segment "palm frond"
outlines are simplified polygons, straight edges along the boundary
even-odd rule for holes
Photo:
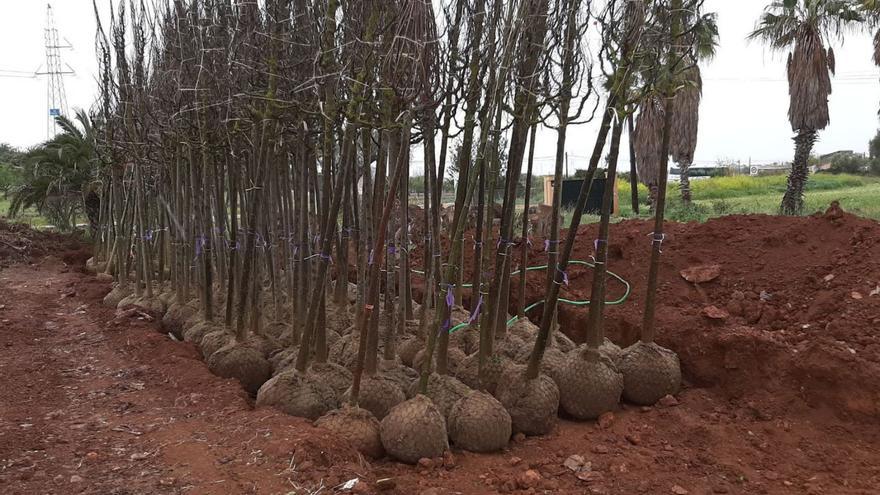
[[[789,117],[793,130],[809,129],[814,131],[825,128],[829,122],[828,98],[832,90],[830,77],[835,71],[835,58],[833,50],[825,48],[832,37],[840,37],[846,29],[861,23],[865,18],[853,0],[775,0],[766,8],[750,38],[762,40],[773,50],[790,50],[787,62],[787,70],[790,98]]]
[[[694,51],[697,60],[711,60],[715,56],[719,38],[719,30],[717,22],[717,13],[708,13],[698,18],[693,27],[692,32]]]
[[[677,163],[689,163],[693,162],[697,142],[699,118],[699,107],[701,99],[702,81],[699,67],[695,64],[684,71],[681,77],[683,81],[683,86],[677,93],[673,102],[674,110],[672,117],[670,141],[670,154]]]
[[[73,120],[66,116],[62,115],[59,115],[55,117],[56,124],[61,128],[62,135],[66,134],[66,135],[74,137],[76,139],[82,139],[82,133],[76,125]]]
[[[650,187],[656,185],[661,163],[665,163],[665,158],[662,151],[662,136],[665,116],[662,100],[655,96],[649,96],[641,103],[633,136],[638,175],[641,182]]]
[[[873,58],[875,65],[880,66],[880,30],[878,30],[875,35],[874,40],[874,47]]]

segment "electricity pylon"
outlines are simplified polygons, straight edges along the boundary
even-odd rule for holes
[[[64,83],[64,76],[74,74],[73,69],[62,60],[61,49],[72,49],[72,45],[65,39],[65,45],[60,44],[58,31],[55,26],[53,10],[51,4],[47,4],[47,25],[44,31],[46,58],[46,69],[43,73],[37,70],[36,75],[47,75],[47,140],[57,135],[57,125],[54,117],[68,114],[67,101]]]

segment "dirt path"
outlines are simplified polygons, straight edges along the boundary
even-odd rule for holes
[[[47,260],[35,267],[15,266],[0,272],[0,489],[3,494],[68,493],[123,494],[235,494],[244,493],[281,494],[332,493],[342,482],[357,477],[364,480],[356,491],[373,493],[377,478],[392,477],[396,486],[386,493],[413,494],[479,493],[706,494],[874,494],[880,484],[880,454],[876,424],[842,422],[821,408],[792,407],[793,414],[784,415],[748,399],[730,400],[710,389],[688,388],[674,402],[652,408],[626,407],[599,424],[562,421],[553,435],[512,442],[509,450],[492,456],[455,451],[445,465],[412,467],[386,461],[367,464],[344,445],[304,421],[269,410],[254,410],[238,384],[211,376],[191,345],[174,342],[155,330],[155,324],[102,307],[99,300],[109,287],[56,261]],[[577,475],[562,464],[572,455],[582,456],[585,467]]]
[[[68,493],[123,494],[150,493],[286,493],[300,486],[317,487],[327,471],[318,465],[303,476],[296,454],[305,461],[328,447],[297,435],[314,431],[314,427],[271,410],[253,412],[238,384],[218,379],[209,373],[191,346],[179,344],[156,332],[152,325],[135,317],[115,318],[115,313],[98,305],[106,286],[50,260],[35,268],[18,266],[0,272],[0,399],[0,487],[3,494]],[[343,466],[345,459],[328,456],[325,465],[336,464],[339,477],[358,465]]]

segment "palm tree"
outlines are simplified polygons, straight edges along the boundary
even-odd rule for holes
[[[861,0],[861,4],[865,16],[868,21],[868,28],[871,29],[880,26],[880,0]],[[873,43],[874,50],[873,53],[873,60],[876,66],[880,66],[880,29],[877,29],[874,36]]]
[[[749,39],[761,39],[774,50],[789,51],[787,65],[790,98],[789,117],[795,136],[795,154],[781,206],[781,214],[792,215],[801,213],[804,205],[804,190],[809,174],[808,159],[819,132],[829,124],[828,98],[832,91],[830,77],[834,72],[835,65],[833,49],[825,47],[831,37],[840,37],[848,25],[862,21],[862,17],[853,2],[844,0],[774,0],[765,10]]]
[[[28,151],[23,157],[19,183],[9,188],[6,195],[10,198],[9,214],[12,218],[26,209],[34,207],[47,216],[59,229],[68,230],[74,227],[72,220],[78,212],[85,210],[94,234],[97,224],[100,205],[99,192],[94,178],[99,164],[96,152],[96,131],[91,119],[86,112],[79,110],[74,121],[65,116],[56,117],[56,121],[62,132],[46,142]]]
[[[650,204],[653,211],[656,198],[660,164],[665,162],[662,152],[661,146],[665,112],[663,102],[660,97],[650,93],[639,105],[639,111],[633,135],[634,147],[636,158],[636,168],[639,179],[648,187]]]
[[[702,81],[700,68],[698,63],[714,57],[718,41],[717,15],[713,13],[697,16],[687,13],[683,17],[686,34],[684,38],[686,43],[691,45],[685,55],[685,67],[678,76],[682,83],[682,87],[676,95],[673,103],[674,107],[671,126],[670,153],[674,161],[680,165],[680,189],[682,200],[687,205],[691,200],[689,170],[693,162],[698,136],[699,108],[702,95]]]
[[[718,38],[717,13],[700,14],[694,5],[684,9],[681,18],[684,29],[683,42],[678,50],[683,58],[674,76],[681,87],[675,97],[670,139],[670,153],[681,169],[681,199],[686,203],[690,202],[689,170],[693,160],[697,142],[699,115],[699,106],[702,94],[702,82],[698,61],[714,58]],[[660,149],[664,119],[664,105],[658,96],[649,93],[639,104],[639,114],[633,136],[637,170],[640,179],[649,189],[652,206],[656,193],[658,167],[667,161]],[[667,5],[659,3],[654,6],[654,17],[659,28],[648,32],[643,41],[644,46],[660,45],[668,42],[662,33],[668,32],[668,24],[672,18]],[[644,82],[657,80],[659,65],[650,57],[645,57],[639,69]]]

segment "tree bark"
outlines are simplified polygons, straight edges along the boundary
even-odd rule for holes
[[[616,179],[620,145],[623,123],[614,124],[608,160],[607,181],[603,196],[599,232],[596,242],[595,264],[591,291],[587,331],[587,344],[593,349],[598,349],[604,341],[604,323],[603,319],[605,304],[606,282],[610,218],[613,208],[614,189],[612,185]]]
[[[781,213],[785,215],[798,215],[802,213],[804,208],[804,190],[808,179],[809,173],[808,163],[810,154],[817,137],[817,131],[809,129],[802,129],[794,139],[795,145],[795,155],[791,171],[788,178],[787,189],[782,201],[781,208]]]
[[[679,186],[682,202],[686,205],[690,205],[691,201],[691,190],[690,185],[689,172],[691,165],[690,161],[682,161],[680,164],[680,181]]]
[[[637,215],[639,214],[639,194],[638,187],[639,181],[636,161],[636,157],[633,137],[634,133],[634,117],[632,112],[627,119],[630,163],[630,176],[631,198],[631,205],[633,213]]]

